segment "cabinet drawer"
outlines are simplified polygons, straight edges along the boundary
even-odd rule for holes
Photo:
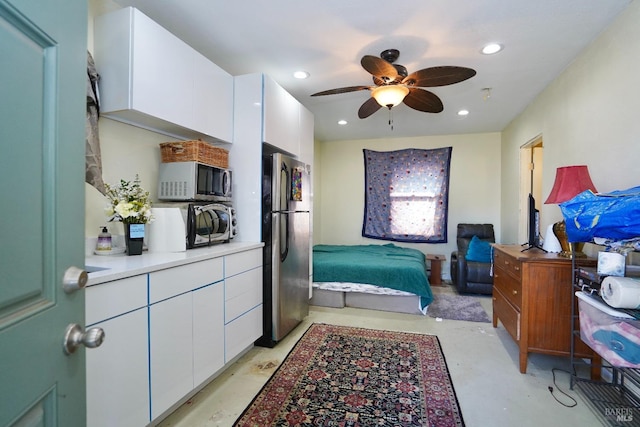
[[[263,307],[261,305],[225,326],[225,363],[227,363],[236,356],[243,350],[252,344],[255,340],[261,336],[263,332],[262,327]]]
[[[85,293],[85,324],[89,325],[129,312],[147,305],[147,275],[145,274],[92,286],[86,288]]]
[[[513,277],[518,281],[522,280],[521,279],[521,262],[510,256],[500,251],[495,251],[494,256],[494,268],[500,268]]]
[[[497,268],[494,272],[494,288],[497,289],[519,310],[522,306],[522,286],[521,282],[505,272],[505,270],[501,268]]]
[[[225,277],[229,277],[257,267],[262,266],[263,260],[263,250],[260,248],[230,255],[225,257]]]
[[[493,297],[493,312],[500,320],[506,329],[515,341],[520,341],[520,312],[514,307],[513,307],[499,290],[495,290]]]
[[[225,323],[229,322],[262,303],[262,266],[241,274],[236,275],[225,279]]]
[[[150,273],[149,286],[149,299],[151,304],[192,290],[206,285],[223,280],[223,262],[222,258],[216,258],[181,266],[175,267],[160,271]]]

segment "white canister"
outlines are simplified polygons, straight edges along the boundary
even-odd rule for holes
[[[186,229],[184,220],[180,208],[152,208],[152,213],[154,220],[148,224],[148,234],[147,243],[149,252],[181,252],[186,251]]]

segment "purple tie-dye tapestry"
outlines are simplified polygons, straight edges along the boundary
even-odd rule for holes
[[[364,149],[365,177],[365,205],[362,236],[376,239],[420,243],[447,243],[447,227],[449,180],[449,171],[452,147],[436,149],[408,149],[386,152],[380,152]]]

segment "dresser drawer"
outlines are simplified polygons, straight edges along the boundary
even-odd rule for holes
[[[519,282],[521,279],[521,262],[514,258],[500,251],[494,251],[494,268],[499,268],[503,270],[510,275]]]
[[[502,268],[496,268],[494,271],[494,289],[498,289],[510,302],[514,306],[519,310],[522,306],[522,286],[521,282],[508,273]]]
[[[493,312],[500,320],[506,329],[515,341],[520,341],[520,324],[521,318],[520,313],[516,308],[512,306],[502,293],[498,290],[494,289],[493,298]]]

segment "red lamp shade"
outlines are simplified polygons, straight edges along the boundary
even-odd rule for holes
[[[578,166],[570,166],[557,168],[555,180],[553,187],[550,194],[544,204],[558,204],[567,201],[584,191],[589,190],[597,192],[591,179],[586,165],[580,165]]]

